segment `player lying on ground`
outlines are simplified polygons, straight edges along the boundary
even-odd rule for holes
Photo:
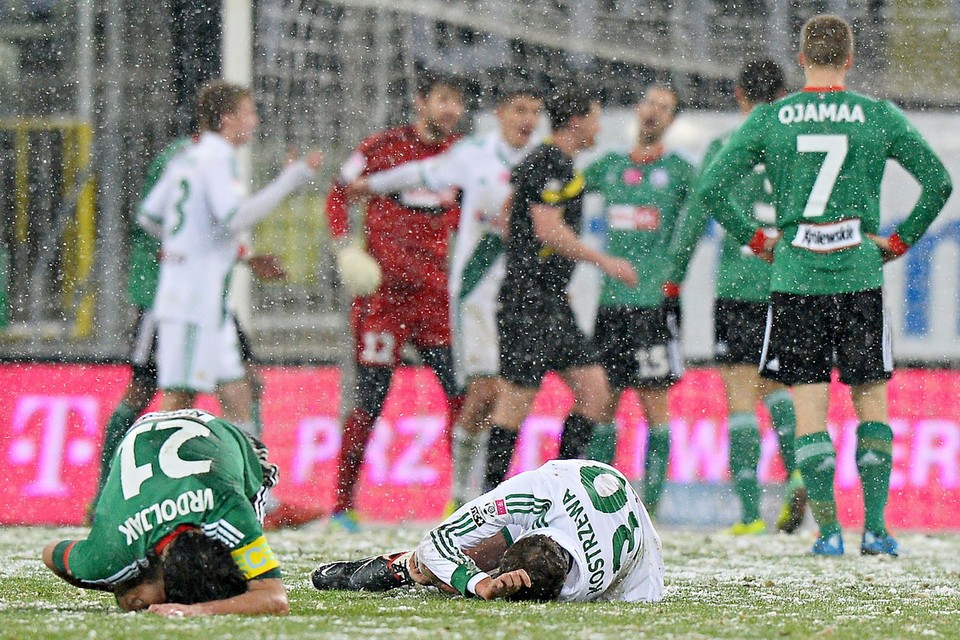
[[[478,596],[482,599],[656,602],[662,598],[664,569],[660,540],[638,495],[620,472],[605,464],[581,460],[550,461],[540,468],[514,476],[491,491],[464,505],[436,528],[427,533],[414,551],[321,565],[313,572],[313,585],[320,590],[382,591],[415,584],[435,586],[444,592]]]
[[[145,609],[163,615],[260,614],[287,614],[288,602],[277,561],[264,536],[261,525],[264,493],[277,482],[277,468],[266,461],[266,448],[234,425],[205,412],[194,409],[147,414],[137,421],[121,442],[96,507],[95,522],[86,540],[53,542],[44,548],[43,561],[55,574],[77,587],[113,592],[121,608],[128,611]]]

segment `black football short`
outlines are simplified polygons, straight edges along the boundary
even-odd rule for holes
[[[841,381],[849,386],[890,379],[893,368],[891,339],[880,288],[861,292],[821,295],[802,295],[774,292],[771,296],[767,326],[760,363],[761,375],[788,385],[830,382],[831,368],[838,367]]]
[[[157,342],[157,321],[151,309],[138,308],[138,313],[134,328],[134,333],[129,358],[134,378],[140,385],[145,387],[156,386],[157,382],[156,354]]]
[[[668,326],[667,315],[663,307],[645,308],[630,308],[601,306],[598,311],[594,338],[601,353],[601,359],[612,388],[619,390],[633,387],[646,388],[660,388],[669,387],[679,379],[683,372],[679,342]]]
[[[725,299],[716,299],[714,306],[714,327],[715,331],[714,358],[717,363],[730,365],[747,364],[758,367],[766,324],[768,303]]]
[[[550,304],[537,303],[529,304],[509,304],[501,301],[497,314],[498,334],[500,346],[500,376],[509,382],[520,387],[536,388],[548,371],[560,371],[599,363],[599,355],[593,343],[579,328],[569,305],[557,300]]]

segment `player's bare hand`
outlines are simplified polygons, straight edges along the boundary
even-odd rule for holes
[[[361,177],[346,185],[345,191],[348,201],[355,201],[365,198],[371,194],[368,181],[366,177]]]
[[[162,604],[153,604],[147,610],[148,612],[165,617],[183,617],[207,615],[207,611],[200,605],[188,605],[173,603],[164,603]]]
[[[621,281],[631,288],[636,287],[638,283],[638,276],[631,262],[625,259],[606,256],[604,260],[599,265],[602,271],[611,277]]]
[[[864,234],[879,247],[883,263],[886,263],[896,259],[902,254],[902,252],[898,253],[893,247],[889,238],[869,233]]]
[[[532,583],[528,573],[522,569],[521,569],[499,575],[494,578],[486,578],[480,581],[476,586],[475,591],[478,596],[485,600],[506,598],[516,593],[524,587],[531,587]]]
[[[304,157],[304,161],[312,171],[316,171],[323,165],[324,159],[323,153],[318,150],[312,150]],[[299,159],[299,155],[297,149],[291,146],[288,149],[286,165],[289,165],[295,162]]]
[[[249,258],[247,262],[254,276],[261,280],[268,281],[272,281],[285,280],[288,275],[281,260],[276,256],[272,254],[259,254]]]
[[[305,158],[306,165],[313,171],[316,171],[323,165],[325,158],[322,152],[315,150],[311,150]]]

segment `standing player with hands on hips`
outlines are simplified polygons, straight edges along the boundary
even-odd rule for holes
[[[892,432],[888,418],[887,383],[894,369],[889,329],[883,303],[883,264],[905,253],[923,234],[944,206],[952,190],[950,176],[930,146],[896,106],[846,90],[845,81],[853,62],[853,33],[848,23],[836,15],[819,15],[803,25],[798,59],[807,80],[803,90],[768,105],[758,105],[709,166],[694,197],[694,206],[702,206],[740,242],[773,261],[770,305],[760,365],[761,375],[792,387],[797,419],[796,463],[802,472],[820,535],[811,551],[818,555],[842,556],[844,549],[834,496],[836,450],[826,429],[831,369],[838,367],[841,381],[850,386],[858,420],[856,463],[863,487],[865,522],[860,547],[861,554],[897,556],[899,546],[886,528],[885,514],[892,464]],[[919,182],[922,191],[909,215],[888,238],[877,235],[880,223],[880,187],[887,159],[896,161]],[[759,163],[764,165],[772,186],[778,236],[767,236],[752,219],[728,203],[727,194]]]

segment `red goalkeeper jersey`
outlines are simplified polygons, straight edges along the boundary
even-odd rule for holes
[[[421,187],[398,193],[371,196],[367,205],[365,216],[365,230],[367,249],[380,265],[383,277],[382,286],[393,289],[411,289],[426,288],[447,290],[448,238],[457,221],[458,211],[455,191],[433,192]],[[344,165],[327,198],[327,211],[332,236],[341,237],[349,232],[349,218],[346,204],[345,185],[364,175],[388,169],[403,163],[429,157],[445,151],[458,137],[450,136],[438,143],[427,143],[420,138],[412,124],[373,134],[363,140]]]

